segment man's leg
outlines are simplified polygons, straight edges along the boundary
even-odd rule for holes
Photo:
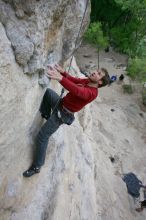
[[[23,176],[28,177],[29,177],[36,173],[39,173],[40,171],[41,166],[44,164],[45,160],[46,152],[48,144],[49,137],[58,129],[61,124],[63,124],[60,118],[59,119],[56,111],[46,122],[42,127],[39,132],[36,139],[36,144],[37,146],[35,158],[31,167],[23,173]]]
[[[59,100],[59,97],[57,93],[50,89],[47,89],[43,97],[40,108],[40,112],[44,118],[44,115],[46,119],[48,119],[47,121],[42,127],[40,131],[37,136],[36,141],[37,148],[35,158],[33,162],[33,164],[28,170],[23,173],[23,176],[27,177],[31,176],[36,173],[40,172],[40,167],[44,164],[46,152],[47,147],[49,138],[59,127],[62,123],[61,119],[59,118],[58,117],[57,112],[57,108],[53,113],[50,118],[51,111],[56,105]]]
[[[57,104],[59,100],[59,96],[56,92],[51,89],[48,88],[45,93],[42,100],[39,110],[42,116],[43,117],[47,120],[50,116],[51,114],[51,110],[53,110]]]
[[[45,118],[47,120],[51,114],[51,110],[53,109],[56,104],[57,102],[58,104],[59,97],[57,93],[50,89],[47,89],[43,96],[39,110],[35,117],[32,125],[30,129],[30,135],[32,143],[34,143],[37,135],[44,121],[42,120]]]
[[[40,107],[40,111],[42,114],[46,113],[47,117],[47,122],[43,125],[38,134],[36,140],[36,147],[37,145],[36,153],[35,157],[34,162],[35,165],[40,167],[41,166],[44,164],[46,152],[47,147],[49,138],[59,127],[62,123],[62,122],[59,117],[58,119],[57,110],[58,112],[57,107],[55,110],[53,109],[58,106],[55,105],[59,104],[59,98],[58,94],[51,89],[47,89],[45,93]],[[50,116],[52,109],[54,111],[52,115]]]
[[[61,124],[63,124],[60,118],[59,119],[56,111],[47,121],[42,127],[37,136],[36,141],[36,145],[37,147],[35,159],[34,161],[34,165],[41,167],[44,163],[45,161],[46,151],[48,144],[49,139],[52,134],[58,129]]]

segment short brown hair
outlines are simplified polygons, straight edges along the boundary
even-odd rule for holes
[[[101,67],[101,71],[106,75],[104,76],[103,76],[101,80],[102,80],[102,84],[98,87],[100,88],[110,84],[110,77],[107,70],[108,69],[102,68]]]

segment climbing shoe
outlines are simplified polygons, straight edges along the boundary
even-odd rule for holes
[[[141,206],[144,208],[146,208],[146,200],[145,200],[141,202]]]
[[[51,116],[46,114],[41,113],[41,117],[47,120],[49,120],[47,119]]]
[[[23,175],[25,177],[31,177],[31,176],[40,172],[40,167],[35,166],[37,165],[32,165],[29,169],[24,172]]]

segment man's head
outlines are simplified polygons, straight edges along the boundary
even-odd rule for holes
[[[100,88],[102,87],[110,84],[110,77],[107,70],[104,68],[99,69],[101,70],[97,70],[90,74],[89,77],[90,80],[95,83],[98,83],[98,87]]]

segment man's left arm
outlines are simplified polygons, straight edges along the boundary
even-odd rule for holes
[[[89,79],[85,78],[79,78],[71,76],[70,74],[65,71],[64,70],[60,65],[56,64],[55,67],[55,69],[59,72],[60,72],[61,75],[67,78],[71,81],[75,83],[76,84],[83,84]]]

